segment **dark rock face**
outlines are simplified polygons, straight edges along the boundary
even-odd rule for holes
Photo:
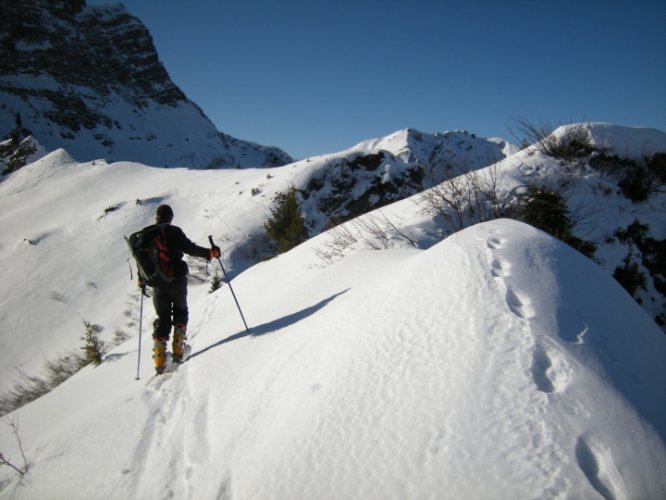
[[[12,139],[0,143],[0,175],[5,175],[13,172],[25,166],[35,154],[39,152],[40,146],[31,136],[29,136],[16,145]]]
[[[48,74],[63,85],[87,87],[103,97],[114,91],[121,93],[135,106],[145,105],[149,99],[161,104],[170,105],[186,100],[185,95],[171,81],[165,69],[159,61],[150,34],[144,26],[118,5],[112,10],[89,8],[84,9],[84,2],[51,2],[43,0],[27,2],[2,1],[2,15],[6,20],[9,37],[3,37],[3,49],[8,57],[0,59],[0,75],[26,73],[34,75]],[[62,108],[62,103],[57,101],[56,92],[50,92],[45,96]]]
[[[349,158],[338,158],[330,161],[325,169],[321,169],[300,192],[307,213],[324,214],[327,219],[327,226],[332,226],[388,204],[420,192],[423,188],[423,169],[417,164],[406,164],[387,151],[378,151],[377,153],[359,154]],[[309,221],[311,230],[320,231],[326,227],[317,227],[315,222]]]
[[[34,0],[28,1],[0,0],[0,138],[7,138],[18,114],[24,125],[48,150],[63,146],[81,161],[99,157],[141,161],[158,165],[178,165],[201,167],[282,165],[293,160],[281,150],[243,142],[221,135],[205,115],[172,81],[158,57],[149,31],[120,4],[88,8],[83,0]],[[173,125],[188,124],[175,134]],[[161,133],[160,124],[171,129],[167,134]]]

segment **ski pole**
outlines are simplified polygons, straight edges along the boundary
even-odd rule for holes
[[[245,326],[247,333],[250,333],[250,331],[244,317],[242,312],[238,301],[232,287],[222,263],[221,258],[218,257],[217,260],[220,266],[223,273],[225,279],[230,289],[232,295],[239,311],[241,318]],[[211,247],[215,247],[212,235],[208,236]]]
[[[137,371],[136,380],[140,380],[140,372],[141,352],[141,348],[142,326],[143,306],[144,292],[144,288],[142,288],[141,291],[140,309],[139,328],[139,337],[138,350]]]

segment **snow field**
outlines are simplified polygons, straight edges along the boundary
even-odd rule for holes
[[[417,238],[420,250],[395,237],[395,248],[371,252],[360,243],[345,250],[343,257],[326,263],[316,256],[330,235],[323,234],[279,257],[247,268],[237,250],[262,223],[273,194],[285,189],[301,171],[291,166],[270,170],[196,171],[158,169],[136,164],[77,163],[60,150],[0,182],[0,212],[5,230],[0,249],[9,286],[0,290],[1,320],[6,327],[1,379],[7,384],[15,375],[14,366],[33,374],[52,353],[79,346],[83,317],[110,329],[121,328],[133,337],[112,351],[101,366],[85,368],[57,389],[19,410],[21,437],[32,469],[22,480],[7,468],[0,469],[0,498],[268,498],[381,498],[659,498],[666,495],[662,466],[666,462],[665,337],[647,314],[598,266],[546,234],[515,221],[499,220],[474,226],[440,241],[447,229],[406,200],[381,209]],[[150,223],[159,203],[170,203],[177,214],[174,222],[202,246],[212,233],[234,278],[232,284],[252,332],[247,334],[227,286],[209,295],[207,282],[189,286],[191,359],[172,373],[153,378],[150,356],[153,313],[150,301],[144,303],[140,381],[134,380],[137,364],[138,294],[127,269],[123,234]],[[526,152],[503,165],[509,187],[524,176],[544,174],[531,167]],[[7,426],[0,426],[0,451],[10,458],[19,456],[15,440]],[[610,210],[599,232],[618,226]],[[624,208],[617,217],[632,217]]]
[[[95,493],[103,497],[180,498],[461,498],[602,496],[608,498],[648,497],[666,488],[656,469],[666,456],[663,443],[663,404],[653,397],[666,377],[662,367],[641,369],[636,359],[595,347],[612,341],[625,346],[629,332],[609,326],[607,341],[596,327],[604,302],[613,302],[618,315],[637,326],[657,355],[664,352],[664,343],[657,329],[642,320],[644,313],[630,300],[617,301],[614,292],[594,297],[579,289],[584,283],[595,289],[606,274],[590,270],[583,258],[544,234],[514,221],[497,221],[469,228],[426,250],[360,251],[327,267],[304,266],[308,245],[246,271],[232,283],[252,330],[248,336],[226,286],[209,296],[202,286],[191,289],[191,359],[172,374],[151,378],[148,363],[150,336],[143,337],[143,379],[134,382],[136,348],[132,340],[116,349],[100,368],[87,368],[51,393],[20,411],[25,444],[34,466],[26,483],[3,479],[13,499],[45,494],[84,498]],[[571,325],[584,313],[589,329],[581,338],[563,339],[559,327]],[[641,379],[648,398],[635,397],[628,372]],[[565,308],[567,322],[553,322],[556,308]],[[570,282],[557,278],[560,267],[573,270]],[[148,308],[143,324],[150,324],[152,314]],[[10,437],[2,430],[3,448]],[[620,382],[610,387],[608,376]]]

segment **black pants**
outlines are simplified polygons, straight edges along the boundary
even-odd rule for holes
[[[178,324],[187,325],[188,321],[187,288],[186,276],[178,279],[168,285],[153,288],[153,304],[158,318],[154,321],[154,325],[153,337],[168,340],[170,336],[171,327]]]

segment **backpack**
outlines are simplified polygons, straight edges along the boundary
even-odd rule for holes
[[[157,287],[172,283],[176,276],[172,259],[168,251],[165,227],[167,225],[152,225],[130,235],[129,238],[125,237],[131,253],[136,261],[138,273],[145,284],[152,287]]]

